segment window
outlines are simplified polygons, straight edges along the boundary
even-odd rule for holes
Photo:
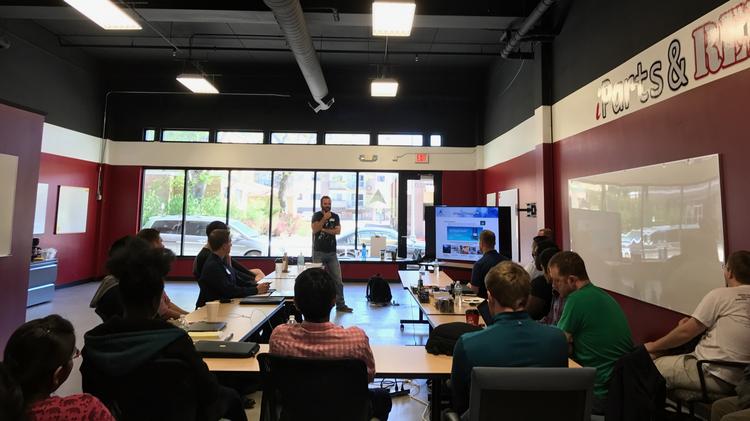
[[[332,199],[332,212],[339,215],[341,227],[341,233],[337,238],[337,253],[343,257],[353,257],[356,255],[355,238],[355,229],[356,199],[357,176],[356,172],[317,172],[315,189],[316,193],[314,207],[315,211],[320,210],[320,198],[324,196],[330,196]]]
[[[420,134],[378,134],[378,145],[391,146],[423,146],[423,136]]]
[[[262,144],[264,139],[263,132],[255,132],[233,131],[217,131],[217,143],[253,144]]]
[[[165,246],[176,254],[181,254],[182,214],[183,214],[185,170],[149,170],[144,170],[143,195],[142,199],[141,228],[153,228],[159,231]]]
[[[207,225],[214,220],[226,221],[227,215],[227,204],[228,170],[187,170],[187,191],[185,219],[185,228],[183,244],[183,256],[196,256],[207,241],[205,230]],[[233,246],[232,255],[243,255],[251,250],[241,245]]]
[[[169,142],[201,142],[205,143],[209,142],[209,130],[163,130],[162,135],[162,141]]]
[[[440,135],[434,135],[434,134],[430,136],[430,146],[433,147],[437,147],[441,146],[442,142],[442,136]]]
[[[271,144],[317,144],[317,133],[271,133]]]
[[[330,145],[370,145],[370,134],[359,134],[337,133],[326,133],[325,138],[325,144]]]
[[[273,197],[271,231],[271,254],[275,256],[281,255],[285,252],[290,256],[296,256],[301,252],[307,256],[311,256],[312,246],[312,233],[310,223],[313,212],[314,200],[313,196],[314,182],[314,172],[302,171],[273,171]]]
[[[398,239],[398,173],[360,173],[359,191],[364,197],[358,201],[357,220],[358,244],[366,244],[369,250],[371,243],[370,238],[374,235],[385,236],[387,249],[396,251]]]
[[[155,139],[155,135],[156,131],[153,129],[146,129],[144,132],[144,140],[147,141],[154,141]]]
[[[247,248],[249,255],[268,256],[268,241],[272,184],[272,171],[253,171],[231,171],[230,214],[230,226],[232,231],[234,247],[242,242],[241,248],[245,248],[245,244],[254,244]]]

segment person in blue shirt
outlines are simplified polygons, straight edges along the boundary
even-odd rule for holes
[[[489,308],[493,315],[493,324],[482,331],[467,333],[461,336],[455,345],[452,364],[451,383],[453,399],[453,408],[459,413],[466,411],[469,405],[471,371],[473,367],[568,367],[568,344],[564,333],[558,328],[541,324],[531,319],[524,309],[531,288],[529,276],[523,267],[511,261],[503,261],[490,270],[485,279]]]
[[[494,232],[487,230],[483,230],[479,236],[479,248],[483,255],[474,265],[472,269],[471,280],[471,288],[480,297],[487,298],[487,289],[485,283],[485,277],[492,268],[502,261],[508,260],[508,258],[498,253],[495,249],[496,238]]]

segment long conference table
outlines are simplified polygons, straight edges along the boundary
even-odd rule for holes
[[[420,274],[418,271],[410,270],[399,270],[398,274],[403,287],[415,302],[419,311],[418,319],[404,319],[400,321],[402,330],[404,324],[428,324],[430,329],[442,324],[453,322],[466,322],[465,312],[472,307],[467,304],[459,302],[454,302],[452,311],[446,312],[442,312],[435,307],[436,297],[431,293],[429,302],[425,303],[420,302],[418,298],[414,293],[412,288],[418,286],[418,282]],[[423,279],[423,285],[426,287],[437,287],[443,289],[453,284],[453,280],[447,273],[441,272],[437,274],[433,272],[424,271],[422,275]]]
[[[376,366],[376,377],[385,378],[432,379],[432,399],[430,400],[431,420],[436,421],[440,420],[442,381],[450,377],[452,364],[452,356],[430,354],[421,346],[391,345],[371,345]],[[231,341],[244,341],[261,328],[270,318],[284,307],[284,303],[264,305],[240,305],[238,299],[234,299],[229,303],[221,303],[219,309],[219,318],[227,323],[224,334],[229,336]],[[255,357],[248,358],[203,358],[210,371],[220,372],[233,372],[260,373],[260,368]],[[272,295],[286,296],[290,291],[293,298],[293,287],[297,270],[290,267],[290,272],[278,274],[272,273],[265,277],[273,280],[272,287],[278,288]],[[206,321],[207,317],[205,305],[186,316],[188,322]],[[440,274],[440,279],[432,279],[431,275],[425,285],[449,284],[453,282],[447,274]],[[465,318],[463,315],[428,314],[428,316]],[[401,276],[404,287],[412,281],[412,275]],[[268,344],[261,344],[259,353],[269,352]],[[573,368],[581,366],[569,359],[569,367]],[[431,312],[432,310],[420,307],[420,311]]]

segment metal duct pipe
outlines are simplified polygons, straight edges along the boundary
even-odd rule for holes
[[[517,47],[521,40],[533,27],[551,5],[555,3],[555,0],[541,0],[536,7],[526,19],[521,26],[521,27],[512,37],[501,53],[502,58],[507,59],[510,53]]]
[[[321,110],[326,110],[333,104],[334,100],[329,94],[327,85],[309,33],[306,24],[299,0],[264,0],[265,4],[270,8],[292,51],[313,97],[317,104],[313,109],[316,113]]]

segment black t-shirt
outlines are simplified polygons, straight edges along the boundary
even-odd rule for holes
[[[533,319],[538,320],[550,313],[552,298],[552,287],[543,274],[534,278],[531,282],[531,295],[544,301],[545,303],[541,314],[535,315],[531,315]]]
[[[487,298],[487,291],[484,279],[488,272],[495,266],[501,262],[508,259],[493,249],[485,253],[473,266],[471,278],[471,284],[475,286],[479,287],[478,296],[483,298]]]
[[[336,237],[333,235],[321,231],[313,234],[313,250],[320,252],[335,252],[337,248]],[[331,217],[324,223],[322,228],[327,229],[332,229],[340,225],[340,217],[335,213],[331,213]],[[323,212],[318,210],[312,217],[311,223],[319,222],[323,217]]]

